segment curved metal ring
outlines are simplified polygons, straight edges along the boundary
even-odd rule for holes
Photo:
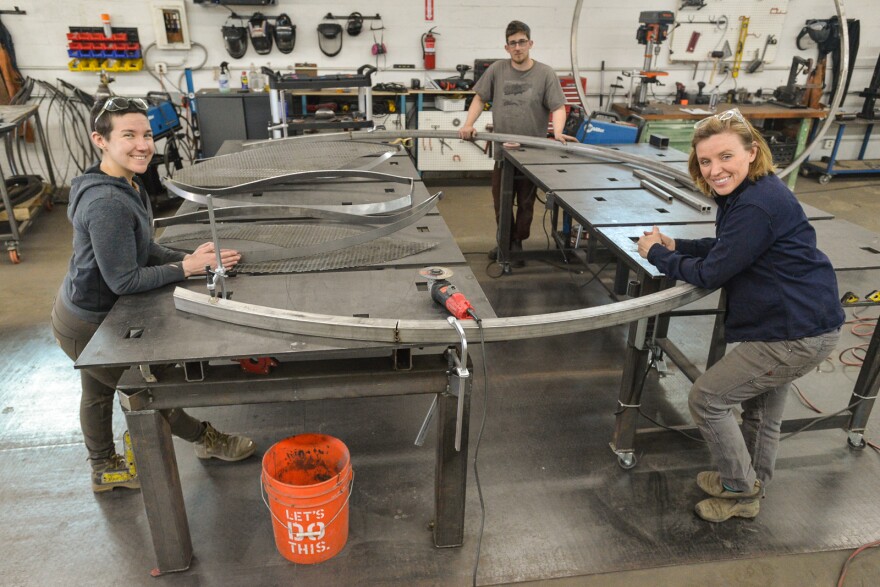
[[[461,342],[458,333],[450,329],[446,320],[405,320],[326,315],[274,308],[218,298],[177,287],[174,292],[175,306],[178,310],[229,323],[287,333],[336,339],[368,341],[407,345],[432,344],[453,344]],[[489,342],[545,337],[593,330],[627,323],[664,313],[708,295],[712,292],[687,283],[660,292],[607,305],[555,313],[506,318],[489,318],[481,320],[485,340]],[[470,319],[461,322],[470,342],[480,342],[477,324]]]

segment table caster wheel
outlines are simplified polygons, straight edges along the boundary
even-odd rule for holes
[[[818,180],[820,184],[824,185],[829,183],[831,180],[832,176],[828,174],[824,174],[820,176],[819,176]]]
[[[634,468],[636,465],[636,458],[634,453],[624,453],[618,455],[618,464],[622,469],[627,470]]]
[[[809,177],[810,173],[807,169],[801,168],[799,170],[799,175],[802,177]]]
[[[10,261],[14,264],[20,264],[21,262],[21,258],[18,251],[14,249],[10,250],[9,251],[9,255]]]
[[[847,439],[847,443],[850,448],[854,450],[862,450],[866,448],[867,444],[863,437],[858,439],[858,444],[855,443],[852,438],[848,437]]]

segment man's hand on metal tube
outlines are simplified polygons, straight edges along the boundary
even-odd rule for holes
[[[459,135],[460,139],[465,140],[474,140],[477,134],[476,128],[472,125],[466,125],[459,129]]]
[[[554,139],[564,144],[568,142],[572,142],[577,143],[579,142],[576,137],[575,137],[561,133],[554,134]]]
[[[186,255],[182,262],[183,269],[186,277],[205,274],[205,267],[209,266],[213,269],[217,269],[216,264],[217,257],[212,242],[206,242],[201,245],[190,254]],[[238,251],[230,249],[221,249],[220,255],[223,266],[228,269],[236,265],[241,260],[241,255]]]

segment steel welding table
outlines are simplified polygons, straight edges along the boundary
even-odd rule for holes
[[[559,209],[578,221],[591,236],[585,263],[599,244],[604,245],[618,264],[612,292],[615,296],[651,294],[675,284],[638,255],[636,242],[643,232],[655,225],[674,238],[699,238],[714,235],[715,210],[713,201],[696,192],[684,189],[691,199],[712,209],[701,211],[677,199],[667,201],[642,188],[628,166],[549,150],[523,147],[505,150],[502,183],[501,217],[510,219],[512,204],[511,189],[514,167],[547,193],[547,205],[552,211],[551,227],[555,236]],[[819,247],[830,256],[839,277],[851,278],[851,273],[880,269],[880,235],[844,221],[812,206],[801,204],[816,229]],[[630,324],[619,401],[622,406],[638,406],[641,399],[640,378],[648,363],[649,351],[644,340],[655,338],[657,344],[692,382],[700,374],[699,370],[667,337],[670,314]],[[635,465],[634,450],[638,411],[624,408],[617,416],[611,445],[625,469]],[[880,386],[880,336],[876,333],[852,397],[875,397]],[[873,401],[863,401],[852,411],[827,420],[814,429],[844,427],[850,431],[864,431]],[[679,165],[688,159],[684,153],[670,149],[662,150],[643,144],[617,146],[613,148]],[[710,340],[707,368],[721,358],[725,351],[722,310],[714,310],[715,324]],[[683,309],[670,315],[706,314],[706,310]],[[784,421],[785,431],[803,425],[805,420]],[[502,227],[510,225],[502,220],[499,227],[500,242],[505,242]],[[499,257],[504,263],[509,253],[499,248]],[[557,238],[557,245],[562,249],[567,245]],[[637,276],[630,282],[631,269]],[[717,307],[723,309],[723,297]]]
[[[455,449],[458,398],[454,394],[452,362],[444,347],[408,348],[404,346],[297,336],[223,323],[176,311],[172,297],[173,285],[152,292],[120,298],[77,362],[75,366],[128,366],[117,388],[137,456],[137,466],[157,560],[156,573],[184,570],[190,566],[193,550],[170,428],[162,409],[307,400],[423,394],[437,395],[437,439],[435,478],[434,544],[442,548],[463,544],[469,409],[471,380],[467,379],[463,390],[460,452]],[[278,275],[237,275],[226,280],[233,299],[267,306],[334,315],[412,319],[444,319],[447,313],[431,300],[426,281],[417,271],[427,265],[444,265],[453,268],[452,282],[471,300],[481,317],[494,317],[494,312],[439,215],[428,215],[408,229],[410,239],[427,237],[439,245],[411,256],[363,268],[325,272]],[[357,202],[376,192],[395,199],[400,193],[386,193],[384,182],[347,181],[344,185],[315,184],[287,192],[265,192],[263,201],[301,204],[341,189],[344,195],[329,196]],[[268,375],[245,374],[234,359],[274,356],[281,364]],[[205,278],[187,280],[182,286],[195,291],[205,291]],[[428,196],[423,184],[416,181],[415,203]],[[162,239],[180,233],[180,226],[167,228]],[[236,244],[245,255],[250,250],[244,242]],[[394,168],[408,168],[402,160]],[[193,209],[188,201],[181,211]]]
[[[45,135],[39,112],[39,104],[31,105],[16,105],[0,106],[0,133],[3,137],[8,159],[14,171],[12,150],[11,133],[17,129],[29,119],[33,118],[46,165],[49,183],[49,190],[44,196],[43,204],[48,209],[52,204],[52,199],[55,187],[55,180],[52,161],[49,153]],[[6,185],[6,180],[0,168],[0,198],[7,212],[8,218],[9,232],[0,234],[0,239],[5,239],[5,244],[11,261],[15,264],[20,263],[19,248],[19,242],[23,233],[27,230],[34,218],[29,219],[19,224],[15,217],[14,210]]]

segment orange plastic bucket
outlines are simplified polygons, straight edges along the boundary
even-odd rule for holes
[[[353,480],[349,451],[343,442],[333,437],[319,434],[301,434],[280,441],[271,447],[263,457],[261,481],[268,500],[264,497],[271,514],[276,545],[281,555],[294,563],[311,564],[322,562],[334,556],[344,548],[348,536],[349,514],[348,506]]]

